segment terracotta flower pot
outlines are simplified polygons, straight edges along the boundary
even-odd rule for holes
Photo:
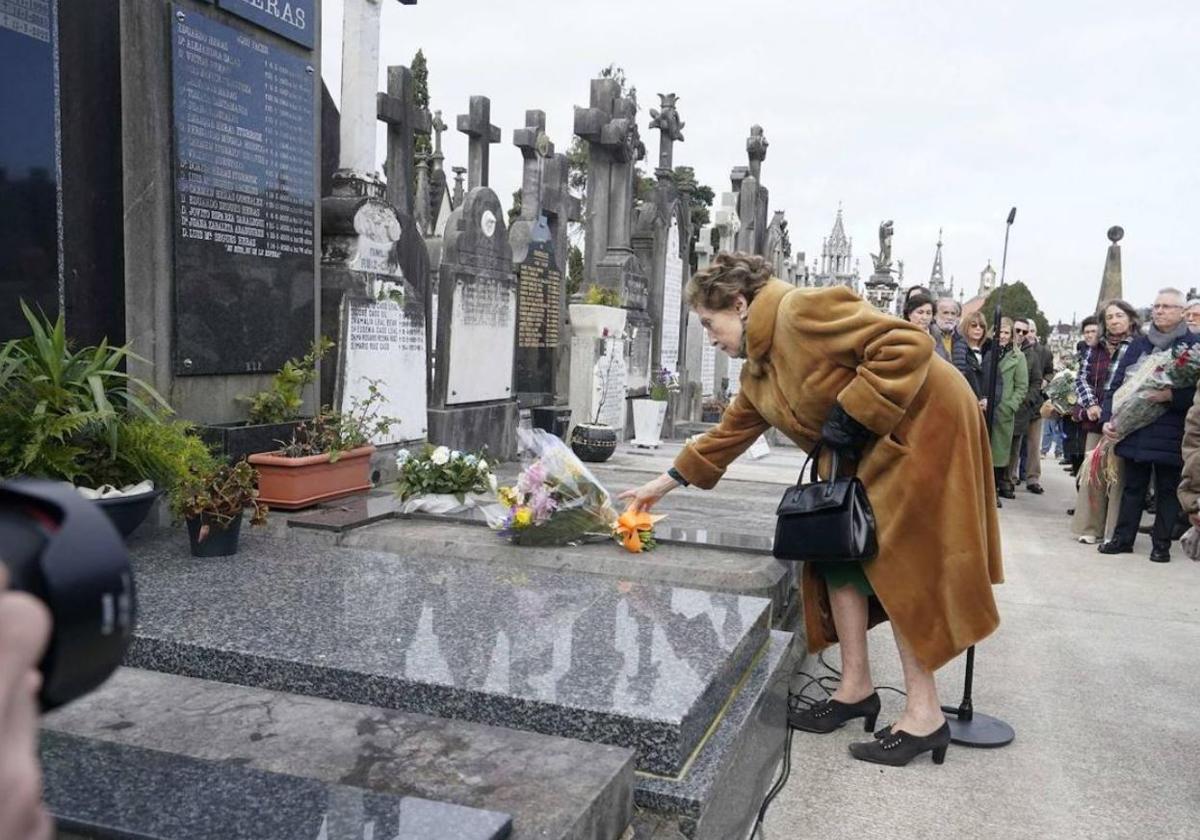
[[[331,462],[328,454],[291,458],[276,452],[249,455],[248,461],[257,469],[259,476],[259,500],[271,508],[286,510],[300,509],[326,501],[370,490],[370,457],[375,450],[374,446],[368,445],[341,453],[339,460]]]

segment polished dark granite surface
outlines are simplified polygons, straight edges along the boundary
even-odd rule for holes
[[[716,714],[767,641],[770,602],[762,599],[493,564],[415,558],[245,535],[239,556],[200,561],[190,558],[183,533],[148,531],[133,542],[141,604],[139,627],[125,664],[161,671],[530,730],[636,749],[639,769],[673,775],[700,744]]]
[[[45,802],[61,828],[97,838],[152,840],[354,840],[372,836],[418,840],[503,840],[510,837],[512,825],[509,815],[410,797],[400,797],[238,766],[228,762],[210,761],[47,731],[41,741]]]
[[[44,729],[94,740],[220,762],[226,766],[264,771],[389,794],[431,799],[513,815],[513,840],[618,840],[633,814],[633,753],[628,749],[473,723],[122,667],[101,688],[44,717]]]

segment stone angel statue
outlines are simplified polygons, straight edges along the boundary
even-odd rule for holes
[[[879,227],[879,254],[871,254],[875,274],[891,274],[892,253],[891,244],[893,233],[893,220],[888,220],[881,223]]]

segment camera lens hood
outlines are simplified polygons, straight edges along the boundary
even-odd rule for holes
[[[0,541],[0,556],[12,569],[13,587],[25,590],[44,601],[53,617],[52,636],[40,666],[44,681],[40,697],[44,711],[60,706],[99,686],[120,663],[131,638],[136,618],[135,586],[127,549],[121,537],[102,509],[65,483],[34,479],[17,479],[0,483],[0,511],[6,512],[0,527],[14,532],[12,512],[24,520],[26,535]],[[5,556],[15,547],[24,545],[25,555]],[[41,537],[30,539],[30,530]]]

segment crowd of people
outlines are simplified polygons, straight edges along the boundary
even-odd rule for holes
[[[1169,287],[1158,292],[1145,325],[1134,307],[1120,298],[1105,302],[1080,324],[1082,337],[1073,354],[1056,360],[1049,346],[1040,339],[1033,319],[1003,317],[994,331],[981,311],[962,316],[960,304],[949,298],[935,300],[920,286],[909,291],[902,311],[905,319],[931,333],[937,353],[963,373],[985,412],[994,400],[990,442],[997,492],[1002,499],[1015,499],[1018,487],[1042,495],[1042,462],[1051,456],[1078,481],[1076,504],[1067,510],[1075,538],[1105,554],[1132,553],[1140,531],[1149,531],[1152,562],[1169,562],[1172,543],[1181,538],[1192,524],[1200,526],[1200,405],[1189,415],[1196,398],[1195,386],[1165,387],[1146,391],[1141,398],[1165,409],[1147,424],[1121,435],[1112,422],[1114,396],[1141,360],[1158,351],[1176,351],[1200,342],[1200,300],[1187,300],[1180,290]],[[1069,399],[1051,399],[1048,392],[1057,370],[1068,380]],[[1141,522],[1145,511],[1154,513],[1153,525],[1143,529]]]

